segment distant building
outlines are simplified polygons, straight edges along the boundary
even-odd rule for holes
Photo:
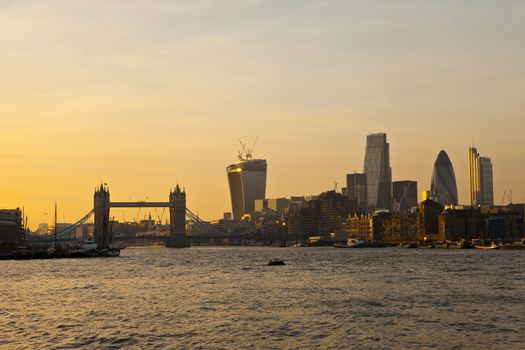
[[[441,204],[435,201],[427,199],[419,204],[418,209],[418,238],[420,241],[425,240],[432,240],[436,241],[443,240],[445,236],[441,236],[439,230],[438,219],[442,212],[444,208]]]
[[[265,209],[270,209],[280,214],[285,214],[290,204],[290,200],[285,198],[279,198],[275,199],[259,199],[255,201],[255,210],[256,212],[260,212],[264,210]]]
[[[306,241],[310,236],[319,236],[320,221],[321,217],[320,204],[316,199],[305,203],[300,206],[291,207],[287,219],[288,235],[297,241]]]
[[[58,223],[56,224],[57,232],[60,236],[60,238],[65,239],[73,239],[77,238],[77,234],[76,230],[75,230],[67,232],[65,231],[69,229],[74,225],[70,223]],[[52,229],[52,233],[54,234],[55,227],[54,226],[50,229]],[[66,232],[64,233],[60,234],[62,233],[60,232]]]
[[[289,206],[290,202],[291,201],[285,198],[278,198],[276,199],[268,199],[268,208],[273,210],[278,213],[282,214],[286,214],[285,213]]]
[[[320,234],[325,235],[340,230],[344,221],[352,214],[356,214],[357,210],[356,206],[356,202],[341,194],[334,191],[328,191],[320,194],[318,200],[320,204],[320,209],[321,213],[320,218],[321,219],[320,226]]]
[[[50,226],[46,223],[40,223],[37,228],[36,233],[39,235],[46,235],[48,231],[49,227]]]
[[[313,236],[327,236],[342,229],[344,221],[352,214],[353,215],[357,210],[355,202],[340,193],[333,191],[328,191],[312,197],[318,199],[305,200],[299,205],[290,206],[290,211],[288,214],[288,232],[289,236],[298,237],[295,239],[304,241]]]
[[[392,199],[392,176],[390,164],[389,145],[387,142],[387,135],[382,132],[377,134],[372,134],[367,136],[366,152],[365,156],[364,171],[366,175],[367,187],[367,193],[368,209],[372,210],[379,209],[391,209]]]
[[[423,191],[422,192],[421,200],[424,201],[428,199],[432,199],[432,195],[431,191],[427,190]]]
[[[493,181],[493,166],[490,158],[480,156],[476,148],[471,147],[468,154],[469,158],[469,176],[470,190],[471,204],[475,206],[494,206]]]
[[[418,200],[418,195],[417,182],[415,181],[405,180],[407,181],[397,181],[393,182],[393,207],[394,211],[402,213],[407,211],[417,206]]]
[[[347,185],[346,190],[342,193],[347,195],[349,199],[356,201],[358,207],[365,210],[368,208],[367,191],[367,179],[365,173],[356,173],[352,174],[346,174],[346,181]]]
[[[525,237],[524,209],[523,205],[510,205],[501,207],[449,207],[439,216],[439,227],[440,233],[446,240],[457,241],[461,239],[478,239],[496,241],[504,241],[511,242],[520,240]]]
[[[10,251],[23,242],[25,238],[22,213],[20,209],[0,209],[0,254],[4,251]]]
[[[256,199],[254,205],[254,211],[257,212],[262,212],[264,208],[265,209],[268,208],[268,200],[266,199]]]
[[[431,193],[432,199],[438,202],[442,205],[458,205],[458,194],[455,173],[451,162],[446,152],[443,150],[439,153],[434,165],[431,183]]]
[[[238,162],[227,167],[227,171],[231,197],[233,216],[234,220],[241,220],[245,214],[252,214],[255,210],[255,201],[265,199],[266,190],[267,168],[267,164],[266,160],[256,159],[247,159]]]

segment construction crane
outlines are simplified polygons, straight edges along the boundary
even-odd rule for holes
[[[252,147],[248,148],[246,144],[241,140],[240,139],[238,140],[242,148],[238,153],[238,157],[240,161],[247,160],[251,160],[253,157],[253,152],[256,146],[258,141],[258,137],[257,136]]]

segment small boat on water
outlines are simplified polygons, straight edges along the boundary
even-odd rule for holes
[[[363,241],[358,239],[350,238],[349,238],[347,242],[348,243],[338,243],[334,244],[334,247],[337,248],[362,248],[369,247],[370,245]]]
[[[483,249],[487,250],[492,249],[500,249],[500,246],[494,242],[490,242],[492,243],[488,246],[482,245],[475,245],[475,248],[478,249]]]
[[[397,246],[400,248],[417,248],[417,243],[401,243]]]
[[[268,266],[280,266],[285,265],[285,262],[283,260],[277,259],[272,259],[268,262]]]

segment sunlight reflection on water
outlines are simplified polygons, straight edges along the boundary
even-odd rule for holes
[[[385,249],[281,248],[251,247],[171,249],[155,247],[127,248],[119,258],[107,259],[0,261],[2,292],[0,296],[0,348],[45,348],[122,349],[147,348],[168,349],[314,349],[457,348],[523,348],[525,340],[525,256],[521,251],[508,251]],[[286,259],[286,266],[270,267],[266,264],[272,258]]]

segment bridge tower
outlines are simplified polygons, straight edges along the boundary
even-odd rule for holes
[[[190,247],[190,240],[186,233],[186,193],[180,189],[178,183],[175,190],[170,192],[169,203],[170,201],[170,237],[166,245],[167,247],[176,248],[181,248]]]
[[[109,231],[110,198],[110,195],[108,187],[104,185],[99,186],[101,187],[95,190],[94,199],[94,237],[96,244],[97,242],[98,249],[103,249],[107,248],[110,242]]]

